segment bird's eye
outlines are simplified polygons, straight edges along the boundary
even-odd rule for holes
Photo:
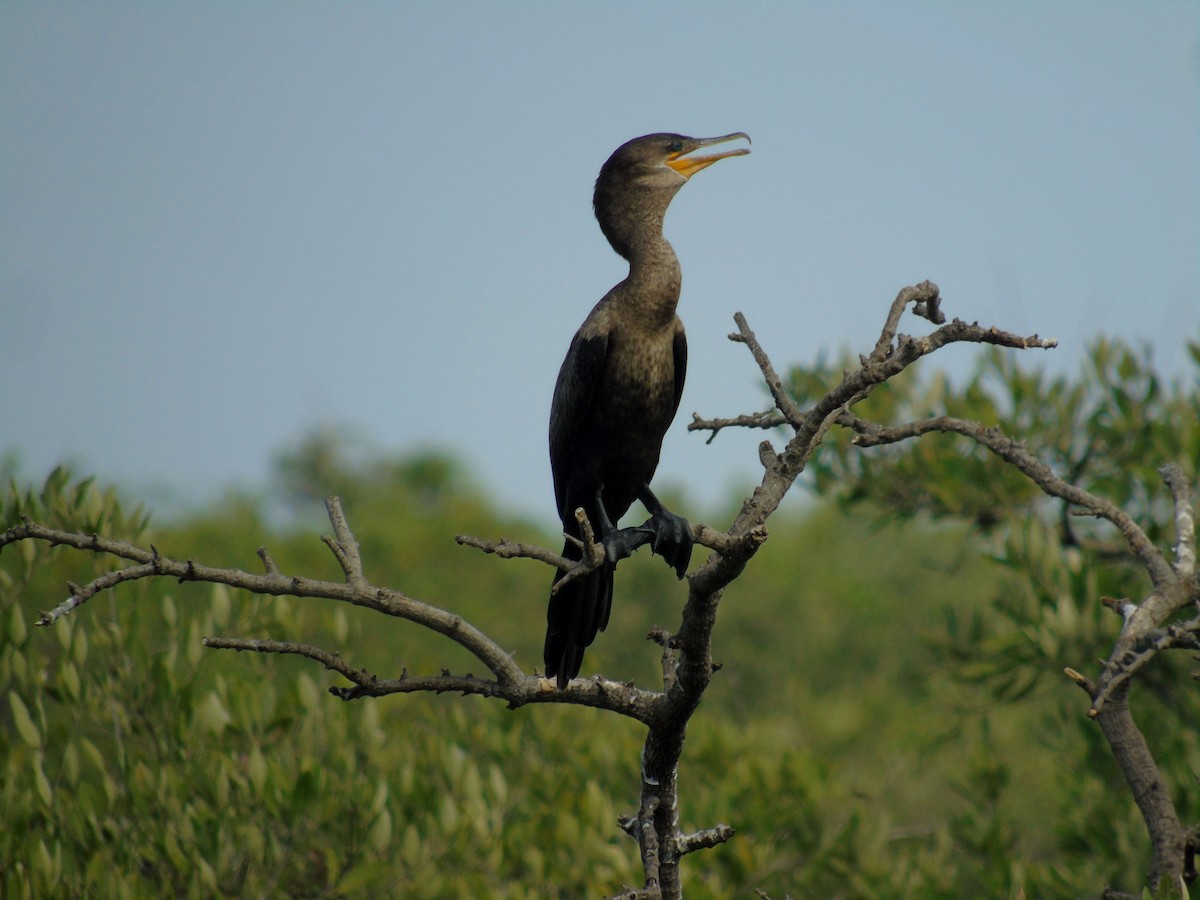
[[[673,140],[669,143],[668,148],[669,152],[675,153],[679,153],[683,150],[683,146],[681,140]]]

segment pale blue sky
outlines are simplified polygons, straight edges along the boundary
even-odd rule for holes
[[[869,348],[897,289],[927,277],[941,284],[949,315],[1060,339],[1052,365],[1073,368],[1087,339],[1102,332],[1150,342],[1165,369],[1183,371],[1183,341],[1200,333],[1200,6],[1193,2],[949,3],[444,3],[1,3],[0,17],[0,452],[15,451],[34,478],[62,459],[149,498],[166,491],[204,502],[228,484],[261,484],[273,453],[319,423],[345,424],[386,452],[437,446],[464,458],[498,498],[549,523],[553,512],[545,433],[552,385],[573,329],[624,270],[591,219],[590,190],[600,164],[623,140],[650,131],[752,134],[753,153],[705,170],[676,197],[666,228],[682,261],[691,364],[681,414],[667,439],[657,485],[682,485],[701,504],[753,484],[759,433],[724,433],[712,446],[684,430],[692,411],[724,416],[761,408],[764,398],[747,352],[724,338],[742,309],[779,366],[839,347]],[[944,364],[964,368],[972,352],[954,349]]]

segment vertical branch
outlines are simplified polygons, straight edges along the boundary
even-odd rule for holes
[[[1152,862],[1147,883],[1156,891],[1164,879],[1176,884],[1182,873],[1187,837],[1174,808],[1169,792],[1142,734],[1134,722],[1128,703],[1130,681],[1126,681],[1114,690],[1096,718],[1132,793],[1136,804],[1145,822],[1152,841]]]
[[[322,536],[322,540],[330,548],[342,569],[349,584],[358,587],[367,583],[364,573],[358,544],[351,531],[342,509],[339,497],[330,494],[325,501],[327,512],[334,531],[334,537]]]
[[[1170,463],[1161,467],[1159,471],[1172,496],[1176,531],[1176,544],[1174,569],[1180,577],[1187,578],[1195,574],[1196,564],[1196,540],[1194,512],[1191,500],[1191,486],[1181,466],[1176,463]]]

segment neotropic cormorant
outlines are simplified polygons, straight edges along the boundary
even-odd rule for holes
[[[575,510],[582,506],[606,552],[606,562],[588,574],[560,586],[550,597],[544,656],[547,677],[556,677],[559,690],[580,672],[584,651],[609,621],[615,563],[646,542],[683,578],[693,550],[689,524],[660,503],[648,487],[659,459],[663,437],[678,408],[684,383],[687,350],[683,326],[676,313],[682,275],[676,254],[662,234],[664,216],[674,195],[695,173],[722,158],[750,153],[745,147],[696,157],[688,155],[704,147],[747,136],[741,132],[705,140],[661,132],[636,138],[619,147],[602,167],[595,186],[594,209],[599,225],[614,250],[631,264],[629,275],[609,291],[592,310],[572,340],[554,389],[549,432],[550,456],[558,510],[567,539],[562,554],[569,559],[582,559]],[[614,526],[637,498],[652,515],[642,526],[620,529]]]

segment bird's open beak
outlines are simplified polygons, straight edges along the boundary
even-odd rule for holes
[[[682,150],[668,156],[666,164],[685,178],[689,178],[697,172],[726,157],[745,155],[750,154],[750,149],[744,147],[708,155],[694,156],[687,155],[699,149],[741,138],[751,142],[747,134],[739,132],[718,137],[699,139],[689,139]]]

